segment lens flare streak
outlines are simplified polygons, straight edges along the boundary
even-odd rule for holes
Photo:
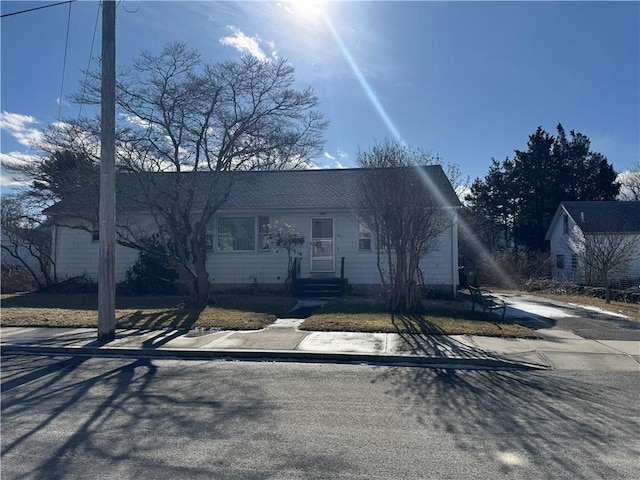
[[[352,70],[354,74],[376,110],[391,133],[396,141],[400,142],[404,145],[405,143],[400,133],[377,97],[375,93],[362,73],[359,67],[337,31],[328,15],[323,12],[323,17],[326,24]]]

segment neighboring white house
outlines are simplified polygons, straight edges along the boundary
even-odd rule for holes
[[[640,202],[608,201],[577,201],[573,202],[562,202],[556,212],[545,237],[550,243],[550,250],[552,265],[552,277],[579,284],[590,282],[588,269],[584,265],[584,246],[604,238],[633,244],[635,251],[625,271],[619,272],[617,280],[640,280]]]
[[[352,287],[377,286],[380,282],[376,259],[376,251],[369,232],[359,224],[354,209],[354,192],[363,169],[341,169],[337,170],[299,170],[225,173],[233,176],[230,194],[210,225],[207,266],[212,284],[217,287],[255,284],[267,286],[282,285],[287,277],[287,254],[274,248],[266,241],[264,225],[276,222],[289,224],[304,236],[300,266],[300,278],[327,277],[344,277]],[[97,192],[64,200],[47,211],[57,225],[53,235],[53,250],[59,279],[82,275],[96,280],[99,244],[96,225],[78,218],[97,210]],[[431,185],[425,188],[439,190],[433,194],[442,199],[445,209],[451,217],[451,225],[440,235],[437,246],[422,262],[425,284],[454,295],[458,285],[458,248],[457,211],[460,206],[458,198],[440,166],[423,167]],[[125,216],[135,216],[139,225],[147,224],[151,229],[150,216],[128,201],[125,192],[140,188],[140,174],[118,174],[117,214],[119,220]],[[137,251],[118,245],[116,251],[116,280],[122,281],[127,270],[137,258]],[[204,187],[211,172],[198,174]],[[161,174],[144,173],[157,180]]]

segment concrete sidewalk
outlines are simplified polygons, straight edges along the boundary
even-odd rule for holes
[[[96,328],[81,328],[73,329],[0,327],[0,343],[2,354],[19,353],[63,355],[119,356],[167,358],[346,363],[367,363],[379,365],[417,365],[444,368],[520,369],[549,369],[619,371],[640,371],[640,342],[587,340],[570,332],[556,329],[537,330],[542,338],[536,340],[458,335],[453,336],[342,332],[307,332],[296,329],[301,320],[281,319],[265,329],[254,331],[165,330],[157,331],[131,330],[117,330],[115,339],[103,345],[97,343]]]

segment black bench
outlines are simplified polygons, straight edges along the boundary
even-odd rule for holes
[[[495,310],[502,309],[502,320],[504,320],[507,306],[505,302],[501,299],[492,294],[491,290],[484,290],[470,285],[468,288],[469,289],[472,301],[472,311],[474,311],[476,304],[480,305],[485,312],[491,312]]]

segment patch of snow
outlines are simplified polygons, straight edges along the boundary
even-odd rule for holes
[[[583,309],[592,311],[625,319],[628,319],[629,317],[625,315],[615,312],[614,312],[597,307],[583,305],[571,303],[569,305]]]
[[[574,314],[569,313],[562,309],[532,303],[522,302],[516,302],[508,301],[508,309],[516,310],[545,318],[565,318],[575,316]],[[508,316],[515,316],[516,312],[508,312]]]
[[[304,322],[305,319],[299,319],[288,318],[284,319],[278,319],[272,324],[267,327],[269,328],[297,328],[300,324]]]

